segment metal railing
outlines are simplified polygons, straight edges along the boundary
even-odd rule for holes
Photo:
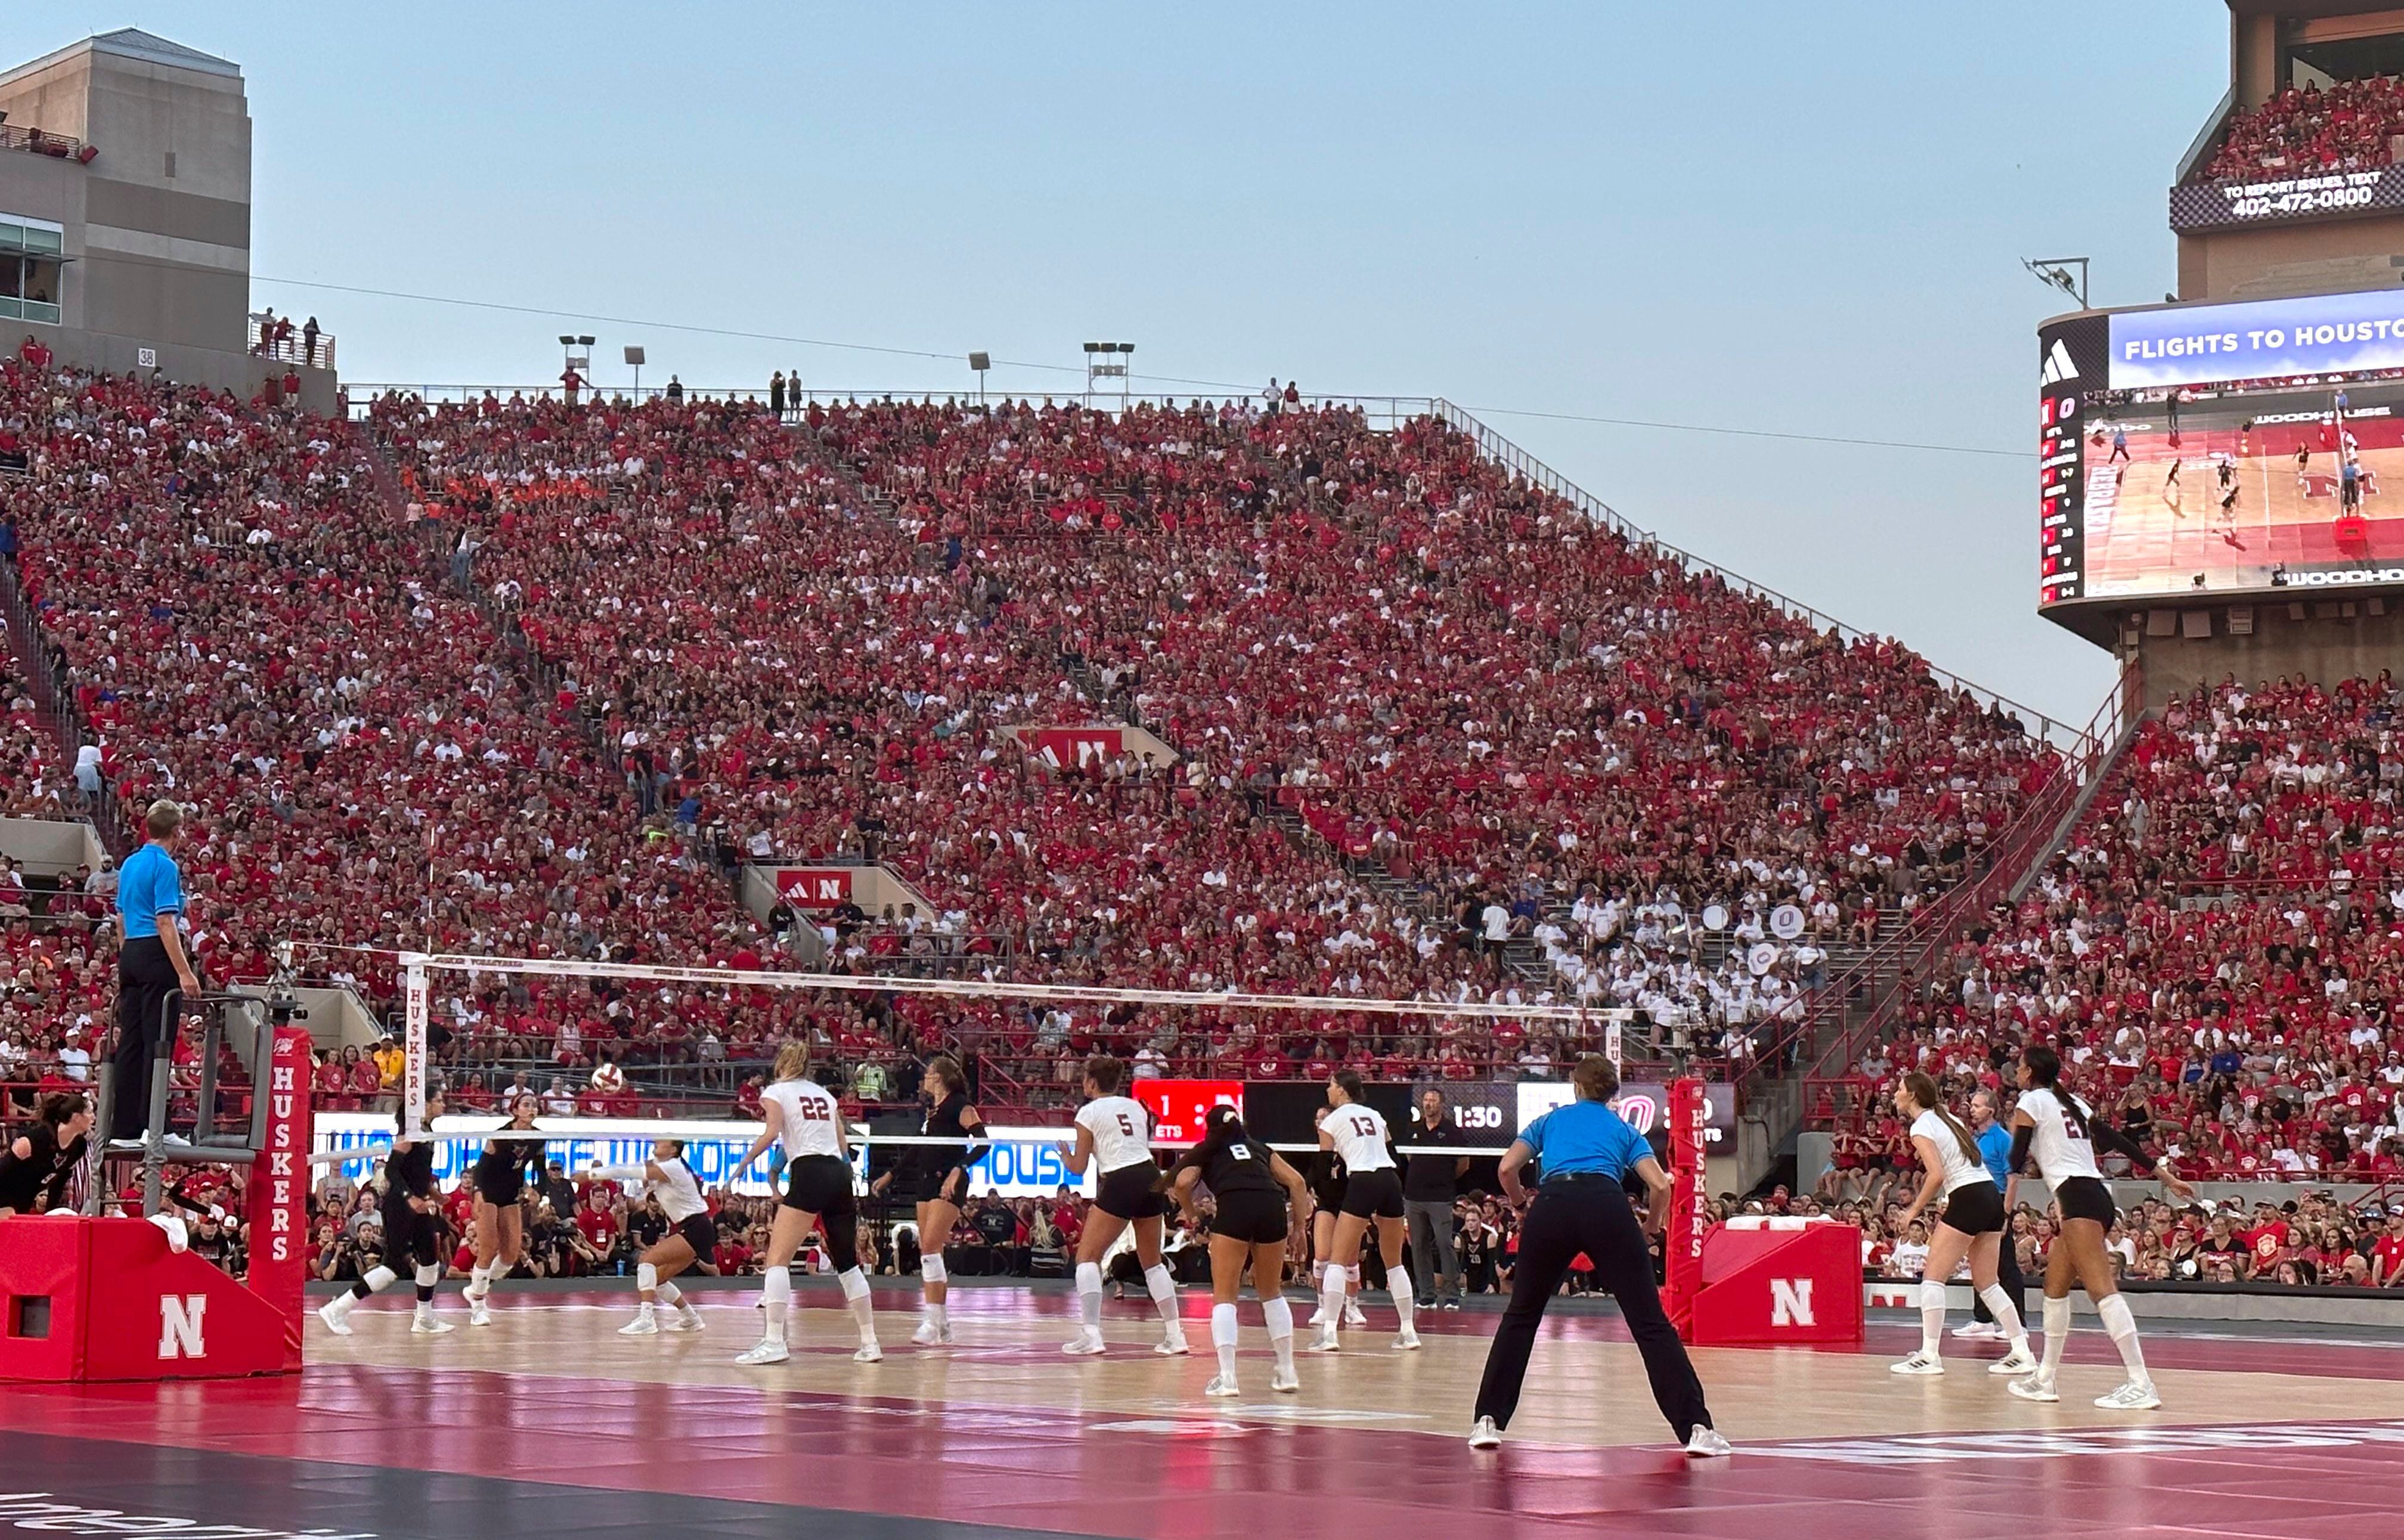
[[[335,368],[336,343],[332,333],[320,329],[313,335],[302,326],[297,325],[288,317],[249,316],[246,347],[251,355],[299,366],[329,369]]]
[[[0,123],[0,150],[20,150],[57,159],[88,161],[83,142],[77,138],[32,127]]]
[[[2137,680],[2131,670],[2123,672],[2077,738],[2084,748],[2067,756],[2062,770],[1973,860],[1975,870],[1931,903],[1918,910],[1903,930],[1887,938],[1810,996],[1796,1026],[1763,1050],[1758,1061],[1765,1073],[1791,1064],[1810,1078],[1827,1078],[1858,1057],[1858,1050],[1891,1030],[1894,1015],[1910,1002],[1912,987],[1937,952],[1956,942],[1970,919],[2006,899],[2040,860],[2048,857],[2065,832],[2062,823],[2096,778],[2105,773],[2125,735]]]

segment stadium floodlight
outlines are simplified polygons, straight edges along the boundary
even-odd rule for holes
[[[634,370],[634,392],[636,400],[639,403],[641,399],[639,382],[640,369],[647,360],[645,346],[636,344],[625,345],[623,352],[624,362]]]
[[[968,365],[978,376],[978,399],[981,406],[985,402],[985,377],[991,364],[989,354],[984,351],[972,351],[968,356]]]
[[[2023,267],[2042,282],[2059,289],[2075,300],[2081,310],[2090,308],[2088,298],[2090,259],[2083,257],[2062,259],[2022,259]],[[2075,278],[2070,270],[2074,267],[2077,270]]]
[[[1082,345],[1087,357],[1086,374],[1086,394],[1089,403],[1098,382],[1114,381],[1121,395],[1123,408],[1127,394],[1129,367],[1125,359],[1135,351],[1135,343],[1123,342],[1088,342]]]

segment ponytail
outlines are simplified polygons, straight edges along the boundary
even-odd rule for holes
[[[1915,1102],[1936,1116],[1956,1141],[1964,1158],[1975,1165],[1983,1163],[1983,1155],[1975,1139],[1952,1113],[1945,1107],[1934,1079],[1925,1072],[1915,1071],[1904,1076],[1903,1087]]]

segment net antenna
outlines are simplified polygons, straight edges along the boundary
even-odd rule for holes
[[[958,999],[1046,1001],[1102,1005],[1162,1005],[1224,1011],[1251,1010],[1328,1014],[1363,1014],[1463,1020],[1508,1020],[1556,1025],[1588,1042],[1595,1021],[1605,1023],[1605,1048],[1615,1066],[1622,1060],[1622,1026],[1635,1015],[1633,1009],[1570,1003],[1521,1003],[1135,988],[983,979],[918,978],[614,963],[573,959],[535,959],[404,951],[394,953],[402,973],[404,1002],[405,1095],[400,1125],[412,1141],[425,1136],[424,1108],[430,1044],[430,977],[436,971],[485,974],[688,984],[707,988],[767,988],[945,996]],[[357,947],[314,948],[356,953]]]

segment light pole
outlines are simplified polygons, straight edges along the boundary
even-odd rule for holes
[[[2022,259],[2024,268],[2042,282],[2059,289],[2075,300],[2081,311],[2090,308],[2088,298],[2090,259],[2083,257],[2062,259]],[[2070,271],[2074,267],[2077,270],[2075,278]]]

